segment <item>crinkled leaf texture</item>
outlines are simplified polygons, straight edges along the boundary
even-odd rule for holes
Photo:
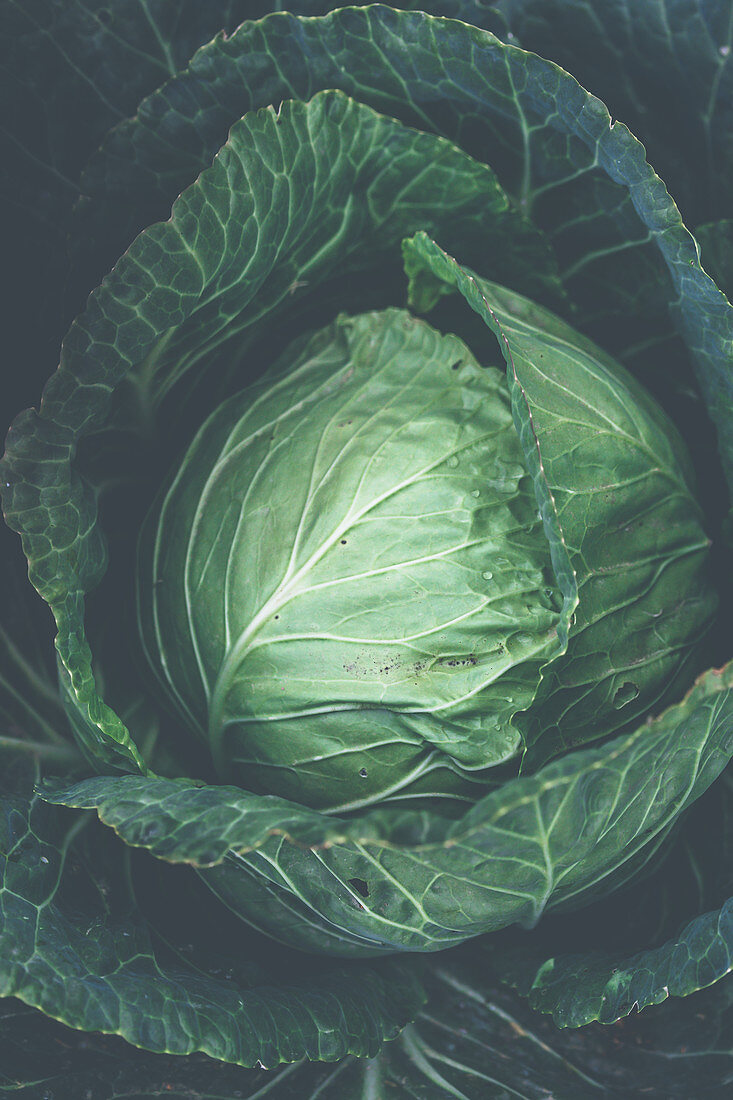
[[[552,1014],[559,1026],[579,1026],[597,1020],[606,1024],[669,998],[683,998],[722,979],[731,971],[731,896],[733,885],[730,854],[733,841],[733,783],[727,770],[703,799],[694,806],[672,838],[658,867],[629,890],[572,915],[564,914],[545,923],[538,936],[515,932],[482,941],[481,950],[485,951],[495,971],[526,995],[533,1009]],[[723,990],[731,986],[729,977],[720,986]]]
[[[733,170],[733,60],[733,25],[727,0],[686,0],[676,3],[637,4],[632,0],[601,4],[590,0],[499,0],[497,5],[515,37],[524,48],[556,61],[605,102],[614,118],[621,118],[645,145],[648,157],[674,197],[688,225],[696,226],[702,220],[726,216],[730,209],[730,175]]]
[[[187,68],[142,103],[135,117],[116,127],[89,166],[84,182],[92,225],[102,223],[108,245],[100,270],[112,263],[134,232],[165,214],[176,195],[206,165],[225,139],[232,122],[249,110],[292,97],[305,99],[321,88],[337,88],[420,129],[444,134],[479,159],[488,158],[508,192],[547,235],[560,263],[562,282],[584,318],[606,314],[613,320],[603,329],[617,353],[640,340],[651,344],[668,338],[670,314],[692,352],[699,386],[718,432],[729,484],[733,483],[733,453],[729,416],[733,401],[729,365],[733,334],[730,306],[700,269],[697,250],[663,184],[646,163],[643,148],[619,120],[612,124],[605,104],[582,89],[569,73],[482,30],[461,23],[377,6],[339,10],[320,20],[305,21],[283,12],[242,26],[228,38],[219,37],[198,51]],[[672,12],[662,3],[644,21],[645,35],[672,34],[674,45],[686,49],[690,20],[696,25],[697,65],[702,51],[716,97],[707,105],[720,113],[717,94],[730,79],[725,20],[718,10],[699,14],[697,0],[690,0],[691,12]],[[529,293],[505,274],[512,253],[484,251],[480,273]],[[619,30],[637,27],[638,15],[624,17],[614,11],[593,15],[592,22],[615,24],[610,46],[601,32],[607,52],[615,48]],[[510,1],[507,16],[519,35],[533,24],[532,3]],[[721,139],[715,146],[718,160],[729,146],[728,115],[716,120]],[[700,138],[710,146],[711,120],[704,113]],[[715,54],[713,34],[720,32],[722,52]],[[86,225],[79,233],[94,240],[98,233]],[[455,256],[461,254],[454,240],[443,239]],[[175,166],[167,153],[176,148]]]
[[[186,64],[194,50],[223,29],[233,31],[242,20],[266,14],[273,4],[256,0],[182,0],[173,7],[165,0],[148,0],[143,4],[121,0],[71,0],[61,5],[52,0],[5,0],[0,11],[0,97],[6,105],[0,142],[3,169],[0,185],[9,215],[5,224],[4,249],[13,277],[4,291],[5,344],[8,355],[24,362],[24,369],[10,372],[4,381],[3,406],[7,411],[35,401],[43,383],[56,364],[62,336],[105,270],[90,272],[86,263],[75,263],[75,256],[85,251],[72,230],[73,208],[82,195],[80,180],[87,158],[94,153],[106,133],[135,111],[139,101]],[[304,3],[303,14],[321,14],[328,6]]]
[[[624,957],[610,953],[568,955],[555,959],[537,959],[529,950],[497,953],[496,968],[502,977],[528,997],[531,1007],[542,1012],[550,1012],[559,1026],[578,1027],[595,1020],[605,1023],[617,1022],[631,1011],[658,1004],[670,997],[684,997],[717,981],[733,971],[733,899],[728,899],[720,909],[697,917],[682,929],[671,942]]]
[[[427,988],[429,1003],[419,1017],[373,1059],[345,1058],[338,1065],[301,1062],[266,1072],[223,1065],[193,1054],[183,1059],[137,1051],[110,1037],[79,1035],[8,1000],[0,1003],[0,1088],[23,1100],[51,1094],[59,1100],[75,1100],[90,1091],[95,1100],[122,1100],[131,1096],[145,1100],[172,1097],[176,1100],[322,1100],[366,1100],[389,1095],[441,1100],[448,1096],[462,1100],[547,1100],[549,1095],[571,1100],[642,1095],[665,1100],[716,1097],[731,1071],[731,1030],[733,1019],[730,991],[721,986],[692,996],[687,1002],[671,1001],[616,1028],[587,1027],[581,1034],[560,1030],[503,987],[496,987],[492,974],[477,964],[475,956],[453,953],[431,971]]]
[[[389,963],[356,971],[327,966],[319,972],[276,984],[263,972],[246,983],[211,974],[182,958],[170,964],[158,961],[155,941],[144,919],[119,909],[110,916],[103,905],[88,911],[74,891],[59,900],[58,889],[77,836],[88,825],[82,816],[63,817],[33,794],[27,800],[15,795],[3,797],[0,829],[0,996],[14,996],[77,1029],[120,1035],[134,1045],[155,1051],[179,1054],[198,1052],[238,1065],[270,1067],[302,1058],[335,1062],[348,1054],[371,1057],[413,1017],[425,998],[417,978],[403,967]],[[104,898],[104,850],[97,853],[95,871]],[[82,854],[82,867],[95,855]],[[80,866],[71,869],[79,884]]]

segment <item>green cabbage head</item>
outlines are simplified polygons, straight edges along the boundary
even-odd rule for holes
[[[684,447],[671,423],[624,369],[549,312],[499,286],[483,283],[482,292],[521,343],[523,381],[532,389],[528,456],[523,452],[499,345],[490,335],[477,352],[401,308],[344,317],[291,347],[261,381],[227,399],[201,427],[149,517],[141,544],[138,606],[145,651],[167,695],[190,730],[210,748],[220,780],[338,813],[397,798],[443,805],[472,801],[509,776],[580,742],[595,740],[626,725],[667,691],[709,622],[715,603],[706,572],[708,548]],[[533,451],[548,513],[544,522],[530,471]],[[564,593],[553,568],[554,556],[576,581]]]

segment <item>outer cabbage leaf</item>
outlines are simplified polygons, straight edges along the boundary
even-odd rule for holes
[[[527,995],[533,1009],[551,1013],[559,1025],[579,1026],[595,1019],[607,1023],[670,997],[687,997],[694,991],[719,981],[731,969],[731,899],[733,880],[730,855],[733,844],[733,778],[729,768],[699,802],[685,815],[658,867],[628,890],[575,914],[557,914],[531,937],[524,933],[510,933],[481,943],[496,972]]]
[[[210,0],[204,6],[195,0],[185,0],[172,6],[164,0],[70,0],[62,5],[50,0],[5,0],[0,8],[0,93],[4,106],[0,135],[1,162],[0,189],[8,216],[4,223],[4,251],[13,276],[4,289],[5,318],[4,341],[11,358],[23,359],[25,369],[8,372],[3,391],[8,413],[36,399],[39,388],[56,364],[60,340],[98,279],[76,265],[71,254],[79,249],[71,229],[73,206],[80,198],[80,177],[85,163],[108,131],[135,110],[141,98],[172,77],[198,47],[222,29],[231,31],[244,19],[266,14],[274,5],[254,0]]]
[[[687,223],[695,226],[701,221],[728,215],[730,207],[730,176],[733,171],[733,25],[727,0],[662,0],[640,5],[631,0],[602,3],[597,0],[496,0],[511,32],[523,47],[559,63],[604,101],[614,117],[623,120],[644,144],[650,160],[676,200]]]
[[[83,816],[59,814],[37,797],[13,794],[0,800],[0,996],[17,998],[77,1029],[120,1035],[138,1048],[185,1055],[197,1051],[234,1064],[268,1067],[302,1058],[334,1062],[348,1055],[374,1056],[385,1039],[393,1038],[420,1008],[425,996],[416,976],[402,966],[386,964],[346,971],[330,965],[283,980],[259,964],[231,957],[229,977],[206,972],[202,956],[191,962],[182,957],[160,961],[159,948],[144,917],[135,912],[134,899],[111,887],[109,867],[120,854],[92,837],[84,846],[78,835],[89,825]],[[91,868],[97,882],[90,891],[83,880]],[[16,778],[4,755],[4,779]]]
[[[187,70],[142,103],[134,119],[118,127],[86,174],[84,186],[111,248],[99,262],[101,272],[139,228],[166,213],[173,198],[210,160],[234,119],[247,110],[293,96],[305,99],[322,87],[335,87],[423,129],[445,134],[475,156],[490,160],[507,191],[547,234],[559,258],[563,281],[584,325],[594,315],[606,341],[617,356],[668,339],[670,311],[693,356],[698,384],[715,425],[729,483],[733,483],[730,419],[732,399],[729,364],[733,335],[730,308],[714,285],[700,271],[697,251],[662,183],[645,162],[643,149],[621,122],[611,124],[607,108],[563,70],[475,28],[426,15],[400,12],[376,5],[365,9],[343,9],[319,20],[301,21],[283,12],[243,26],[228,39],[216,39],[197,53]],[[528,293],[529,287],[477,263],[483,274]],[[175,165],[167,153],[176,148]],[[93,240],[94,228],[83,230]]]
[[[92,778],[65,788],[44,791],[46,800],[80,809],[93,809],[131,845],[145,847],[160,858],[197,866],[216,893],[247,920],[274,935],[309,948],[354,955],[404,950],[434,951],[516,922],[533,927],[546,909],[577,906],[581,901],[618,887],[652,856],[681,812],[707,790],[733,755],[733,668],[706,673],[682,702],[628,736],[616,738],[600,748],[577,750],[531,775],[506,782],[454,823],[430,814],[383,809],[365,810],[355,819],[336,819],[272,796],[254,796],[236,788],[197,786],[191,782],[129,776]]]
[[[555,959],[540,959],[527,948],[503,954],[497,968],[502,977],[529,998],[530,1006],[538,1011],[551,1012],[557,1025],[575,1027],[597,1020],[603,1023],[615,1022],[632,1011],[658,1004],[670,997],[682,997],[716,982],[733,970],[733,899],[728,899],[721,908],[697,917],[663,945],[626,956],[613,953],[571,954]]]
[[[641,1091],[653,1100],[679,1100],[717,1096],[731,1069],[732,988],[730,982],[680,1002],[671,1001],[617,1027],[588,1026],[582,1034],[560,1030],[504,988],[494,986],[491,974],[476,966],[476,958],[459,954],[443,957],[428,979],[429,1004],[416,1021],[373,1059],[345,1058],[338,1065],[301,1063],[266,1071],[227,1066],[193,1054],[183,1059],[134,1050],[114,1037],[80,1035],[11,1001],[0,1002],[0,1088],[19,1100],[35,1100],[45,1092],[61,1100],[93,1095],[96,1100],[156,1100],[162,1095],[178,1100],[307,1100],[372,1100],[376,1090],[429,1100],[504,1100],[508,1094],[517,1100],[548,1100],[548,1094],[572,1100],[629,1096]]]

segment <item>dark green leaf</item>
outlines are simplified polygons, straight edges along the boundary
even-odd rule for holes
[[[630,0],[611,3],[600,0],[497,0],[497,5],[521,46],[559,63],[606,103],[613,117],[622,120],[644,144],[649,159],[670,190],[689,225],[702,219],[725,217],[730,209],[730,180],[733,167],[733,65],[730,54],[733,43],[733,26],[729,0],[663,0],[640,4]]]
[[[111,251],[98,261],[100,274],[137,229],[166,213],[174,196],[208,163],[236,118],[255,107],[293,97],[307,98],[320,88],[335,87],[423,129],[445,134],[475,156],[489,160],[517,204],[546,233],[558,257],[566,289],[574,296],[583,325],[593,330],[599,325],[617,355],[641,343],[649,347],[669,337],[670,311],[695,360],[697,380],[715,425],[729,481],[733,481],[730,410],[733,405],[729,365],[733,326],[730,307],[699,267],[696,249],[662,183],[645,161],[644,148],[621,122],[612,123],[606,107],[558,67],[461,23],[376,6],[338,11],[322,19],[304,23],[284,12],[242,27],[228,39],[217,39],[198,53],[187,70],[143,103],[135,118],[117,128],[85,176],[85,190],[93,198],[92,223],[102,225]],[[522,290],[527,289],[479,264],[482,273]],[[97,231],[88,225],[83,234],[94,241]]]
[[[251,980],[226,980],[182,959],[160,963],[148,927],[119,892],[111,894],[104,882],[114,850],[81,848],[86,821],[77,815],[62,816],[40,800],[14,796],[3,799],[0,821],[0,996],[16,998],[75,1028],[118,1035],[144,1049],[175,1054],[204,1053],[217,1059],[247,1066],[271,1066],[304,1058],[335,1062],[349,1054],[373,1057],[384,1040],[394,1037],[417,1012],[425,995],[410,969],[389,963],[347,971],[325,965],[317,976],[308,971],[273,984],[263,972]],[[98,892],[95,906],[84,905],[81,872],[91,858]]]
[[[0,1002],[0,1095],[19,1100],[197,1100],[380,1100],[394,1095],[395,1100],[551,1100],[588,1100],[639,1095],[655,1100],[687,1100],[720,1097],[732,1069],[733,1029],[733,986],[731,982],[693,996],[686,1002],[668,1002],[654,1011],[610,1028],[592,1024],[581,1032],[560,1031],[484,973],[471,956],[445,956],[429,980],[429,1004],[421,1016],[373,1060],[346,1058],[338,1065],[301,1063],[270,1071],[239,1069],[193,1055],[183,1059],[134,1051],[114,1037],[82,1036],[30,1012],[16,1001]]]

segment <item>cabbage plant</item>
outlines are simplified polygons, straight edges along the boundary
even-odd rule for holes
[[[9,135],[21,151],[12,195],[59,236],[23,237],[22,254],[44,260],[34,291],[52,299],[12,369],[19,402],[43,397],[12,420],[0,469],[4,515],[0,890],[1,1085],[60,1096],[543,1097],[712,1095],[730,1075],[733,678],[730,661],[729,487],[733,482],[730,271],[730,23],[723,3],[662,4],[623,12],[599,3],[526,0],[487,6],[465,0],[432,12],[292,3],[289,13],[233,3],[133,14],[123,2],[54,13],[54,33],[36,36],[29,13],[8,2],[4,14],[29,60],[22,76],[8,63],[8,83],[37,91],[60,73],[61,105],[84,99],[84,132],[59,143],[52,126],[20,141],[28,113],[10,117]],[[672,127],[665,91],[678,64],[691,74]],[[16,323],[31,306],[20,276]],[[47,356],[67,320],[56,370]]]

